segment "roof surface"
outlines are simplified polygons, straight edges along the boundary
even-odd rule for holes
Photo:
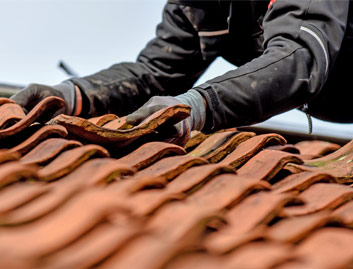
[[[138,126],[128,126],[123,119],[111,114],[87,120],[63,115],[52,116],[64,103],[58,98],[47,98],[26,114],[19,106],[4,98],[0,98],[0,234],[0,268],[81,268],[98,266],[105,268],[346,268],[353,265],[353,189],[350,185],[353,177],[353,141],[342,147],[333,143],[321,141],[303,141],[292,146],[280,135],[272,133],[258,135],[252,132],[239,132],[235,129],[223,130],[210,135],[194,133],[185,148],[159,141],[158,128],[166,122],[179,120],[188,116],[189,107],[175,106],[156,113]]]

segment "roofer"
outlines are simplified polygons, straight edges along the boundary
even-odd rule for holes
[[[307,112],[311,115],[325,120],[339,122],[353,122],[353,114],[351,108],[353,93],[351,85],[353,52],[353,4],[348,0],[335,1],[327,0],[309,0],[235,1],[217,0],[201,1],[169,0],[164,9],[163,20],[157,27],[157,36],[147,44],[134,63],[119,63],[95,74],[80,78],[72,78],[53,87],[35,84],[31,84],[11,98],[28,110],[45,97],[52,95],[62,97],[67,104],[65,113],[84,117],[112,113],[122,116],[138,110],[127,117],[128,122],[136,124],[152,113],[163,107],[179,103],[189,104],[192,108],[191,116],[175,126],[177,132],[167,141],[179,144],[184,144],[192,130],[213,131],[223,128],[247,125],[263,121],[275,115],[307,104]],[[239,67],[195,87],[195,82],[214,60],[220,56]]]

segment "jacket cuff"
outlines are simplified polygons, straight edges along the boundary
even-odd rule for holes
[[[209,83],[204,83],[202,84],[197,86],[193,88],[195,90],[199,92],[205,99],[207,103],[206,116],[206,121],[203,129],[201,130],[205,133],[210,133],[222,128],[221,124],[225,122],[224,117],[225,119],[225,113],[223,108],[220,104],[219,99],[219,97],[217,93],[212,87]]]

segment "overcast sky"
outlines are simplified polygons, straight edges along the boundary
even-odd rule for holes
[[[88,75],[122,61],[134,61],[139,52],[154,35],[156,24],[161,21],[162,9],[167,0],[25,0],[0,0],[1,13],[0,20],[0,82],[26,85],[32,82],[54,85],[69,77],[57,67],[58,61],[63,60],[67,63],[81,76]],[[300,112],[292,112],[274,118],[265,124],[295,131],[307,132],[307,123],[306,116]],[[353,125],[329,124],[314,120],[314,134],[333,134],[339,137],[353,138]],[[203,81],[225,72],[233,67],[224,61],[219,59],[200,80]]]

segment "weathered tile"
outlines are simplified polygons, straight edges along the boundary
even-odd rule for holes
[[[177,201],[169,204],[159,209],[154,215],[150,217],[146,225],[146,229],[157,234],[162,238],[171,242],[175,242],[179,241],[188,240],[192,242],[199,241],[204,232],[209,222],[214,219],[219,219],[223,220],[223,217],[216,211],[210,208],[195,206],[195,205]]]
[[[44,140],[48,138],[53,136],[66,137],[68,133],[65,127],[58,125],[45,125],[24,141],[18,145],[12,148],[8,149],[11,152],[17,152],[23,155],[27,153],[31,150],[37,145]]]
[[[328,174],[317,172],[302,172],[300,173],[291,175],[276,183],[272,186],[273,192],[279,193],[286,192],[300,192],[307,189],[308,188],[312,185],[319,182],[322,182],[337,183],[336,178]]]
[[[185,146],[185,150],[187,150],[188,151],[193,149],[204,141],[210,135],[207,135],[199,131],[193,131],[191,132],[191,136],[190,138]]]
[[[0,191],[0,215],[1,215],[21,206],[26,203],[31,201],[47,192],[48,190],[45,185],[41,182],[19,182],[21,183],[14,184],[5,188]]]
[[[353,250],[352,246],[353,238],[353,231],[348,229],[340,228],[327,228],[323,229],[320,229],[300,244],[294,252],[302,262],[298,264],[301,268],[318,268],[322,269],[343,268],[351,268],[353,259]]]
[[[107,269],[114,268],[163,268],[164,264],[168,263],[168,260],[181,250],[184,246],[179,243],[174,243],[172,244],[168,241],[162,238],[151,235],[146,235],[136,239],[125,246],[125,248],[115,254],[102,264],[100,266],[102,269],[107,268]]]
[[[216,176],[220,174],[235,174],[235,169],[230,166],[222,164],[206,164],[206,165],[189,168],[189,169],[177,177],[171,182],[166,186],[165,191],[171,193],[185,193],[189,194],[193,193],[199,189],[210,180]]]
[[[49,181],[57,179],[64,176],[69,173],[90,158],[95,156],[98,157],[109,157],[110,155],[108,151],[104,148],[100,146],[96,145],[85,145],[80,147],[69,150],[62,153],[49,164],[38,171],[38,173],[40,180]]]
[[[330,217],[330,213],[327,211],[321,211],[316,213],[312,214],[294,217],[282,219],[267,230],[265,237],[270,240],[284,242],[293,243],[297,242],[301,240],[311,233],[316,229],[325,225],[334,219]]]
[[[353,228],[353,201],[350,201],[335,210],[331,215],[333,218],[337,218],[341,220],[341,221],[346,227],[350,227]]]
[[[21,156],[18,152],[12,152],[8,150],[1,150],[0,148],[0,164],[2,164],[6,162],[19,160]]]
[[[202,157],[208,159],[210,162],[215,163],[222,159],[225,156],[231,152],[241,143],[256,135],[255,133],[245,132],[229,131],[229,132],[216,133],[210,136],[192,151],[187,155],[192,156]]]
[[[249,181],[242,177],[235,175],[224,174],[217,176],[200,189],[191,195],[186,199],[187,203],[192,204],[201,208],[204,207],[208,208],[210,210],[221,210],[225,208],[231,208],[242,200],[251,193],[256,191],[263,190],[269,190],[270,186],[267,182],[259,180],[257,181]]]
[[[186,171],[177,177],[163,189],[148,190],[134,194],[131,198],[127,200],[132,209],[133,213],[137,215],[146,215],[150,214],[165,203],[171,200],[182,199],[186,197],[186,195],[196,191],[218,174],[229,173],[235,173],[234,168],[225,165],[217,164],[209,164],[207,165],[199,166],[190,168]]]
[[[182,155],[186,154],[185,150],[182,147],[168,143],[162,142],[150,142],[143,145],[131,153],[119,159],[122,163],[126,163],[138,170],[142,169],[147,167],[166,156],[175,155]]]
[[[0,216],[0,225],[11,225],[29,222],[42,217],[62,206],[67,200],[75,194],[84,190],[90,187],[105,183],[111,180],[115,177],[121,174],[131,174],[135,171],[131,167],[120,163],[115,159],[103,158],[93,159],[86,162],[71,173],[64,177],[53,185],[53,187],[49,189],[47,193],[7,214]]]
[[[231,153],[222,161],[222,163],[231,165],[236,168],[240,166],[246,162],[264,147],[267,145],[278,144],[283,145],[287,142],[283,137],[277,134],[268,134],[264,135],[259,135],[252,138],[242,143]]]
[[[323,157],[311,160],[306,160],[303,165],[291,164],[286,165],[286,169],[296,173],[298,172],[305,171],[321,172],[328,173],[336,177],[341,183],[349,182],[353,182],[353,175],[352,171],[353,163],[353,140],[343,147],[332,153]]]
[[[98,126],[102,126],[110,122],[111,121],[118,119],[118,116],[114,114],[105,114],[105,115],[92,118],[88,119],[88,121]]]
[[[105,196],[103,192],[99,190],[92,190],[80,194],[68,201],[53,214],[51,214],[40,220],[28,224],[10,228],[4,228],[0,230],[0,250],[5,255],[8,250],[15,250],[18,257],[40,257],[54,252],[76,240],[86,233],[94,228],[98,224],[104,220],[111,212],[119,212],[120,208],[115,205],[110,197]],[[88,210],[81,210],[85,208]]]
[[[40,260],[40,265],[36,268],[90,268],[101,262],[130,241],[133,238],[140,234],[142,230],[140,225],[136,225],[134,222],[123,226],[119,226],[108,223],[100,224],[77,241],[74,242],[65,248],[45,258]]]
[[[69,132],[89,141],[98,144],[108,144],[117,148],[125,146],[129,144],[138,138],[153,132],[157,128],[167,122],[177,122],[189,116],[190,112],[190,107],[183,105],[178,105],[166,108],[159,111],[150,116],[137,126],[130,129],[120,130],[115,130],[97,126],[82,118],[64,115],[60,115],[51,120],[48,124],[60,124],[67,128]]]
[[[61,152],[68,149],[83,146],[80,142],[73,140],[69,140],[61,138],[51,138],[42,142],[37,146],[21,158],[20,161],[21,163],[42,165],[47,163],[54,158]]]
[[[291,259],[293,255],[292,252],[293,249],[291,245],[275,243],[267,242],[256,242],[247,245],[230,254],[225,257],[224,268],[272,268],[276,265],[287,260]]]
[[[252,158],[237,171],[239,176],[246,177],[250,180],[258,181],[260,180],[264,180],[268,181],[274,177],[287,163],[298,163],[300,164],[304,162],[297,156],[286,152],[267,150],[263,150]]]
[[[174,156],[165,158],[160,160],[154,164],[142,170],[135,175],[137,177],[157,177],[163,175],[166,181],[168,181],[172,179],[176,176],[187,170],[189,168],[193,166],[202,165],[208,163],[206,159],[197,157],[185,156]]]
[[[291,144],[287,144],[283,145],[277,145],[266,147],[266,149],[273,150],[277,150],[291,153],[296,154],[300,154],[300,150],[295,146]]]
[[[295,146],[299,149],[302,154],[321,155],[326,155],[335,151],[341,148],[341,146],[337,144],[326,141],[314,140],[310,141],[304,141],[298,142]]]
[[[9,162],[4,164],[0,166],[0,187],[4,187],[4,186],[18,181],[22,179],[29,180],[38,178],[38,174],[37,172],[38,168],[35,166],[27,164],[23,164],[17,161],[13,161],[15,162]]]
[[[0,139],[6,138],[15,134],[23,130],[35,121],[44,122],[53,115],[56,111],[65,106],[65,104],[63,100],[57,97],[47,97],[36,105],[24,118],[12,125],[12,126],[2,130],[0,130]]]
[[[0,129],[4,129],[9,127],[25,117],[26,115],[23,110],[22,107],[16,104],[12,103],[6,103],[0,106]]]
[[[331,183],[331,184],[322,183],[318,183],[313,185],[309,188],[301,193],[298,197],[306,203],[304,205],[287,207],[283,209],[283,214],[286,216],[295,216],[304,215],[316,212],[320,210],[327,209],[333,209],[350,200],[353,199],[353,188],[346,186],[338,184]]]
[[[257,228],[266,225],[277,216],[280,211],[286,204],[299,201],[296,196],[288,194],[283,194],[277,195],[270,193],[262,192],[250,196],[230,210],[225,217],[228,224],[218,231],[210,235],[205,241],[205,245],[209,251],[216,253],[224,253],[230,251],[239,244],[238,236],[239,238],[246,234],[251,232]]]
[[[185,253],[186,252],[181,253],[175,257],[166,264],[164,268],[169,269],[206,269],[225,268],[224,256],[220,256],[212,255],[204,251],[193,252]]]
[[[197,245],[207,226],[207,222],[219,216],[210,213],[196,207],[184,206],[186,205],[181,203],[174,203],[162,208],[151,220],[147,226],[147,230],[150,231],[150,234],[136,239],[115,255],[103,265],[103,268],[124,268],[128,267],[139,268],[161,268],[173,257],[182,250],[188,249],[189,247]]]

